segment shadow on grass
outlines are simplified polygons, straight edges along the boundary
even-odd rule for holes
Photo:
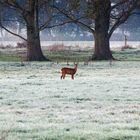
[[[117,137],[112,137],[104,139],[105,140],[140,140],[140,137],[128,136],[115,136]]]

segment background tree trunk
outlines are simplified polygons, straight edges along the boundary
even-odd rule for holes
[[[32,27],[27,27],[27,60],[30,61],[43,61],[47,60],[44,56],[41,49],[40,40],[39,33],[36,33],[36,30]]]
[[[4,29],[0,28],[1,40],[4,41],[4,37],[3,30]]]
[[[96,31],[94,34],[95,46],[94,45],[95,49],[94,47],[94,53],[92,57],[92,60],[108,60],[113,59],[113,58],[112,54],[110,50],[110,45],[108,33],[104,32],[100,32]]]
[[[30,61],[43,61],[47,60],[43,54],[42,49],[41,51],[40,37],[39,30],[38,15],[39,17],[38,8],[38,0],[34,0],[36,1],[31,1],[31,8],[29,13],[28,11],[28,14],[26,18],[27,28],[27,60]]]
[[[96,10],[95,25],[95,30],[93,34],[94,34],[95,48],[94,53],[92,57],[92,60],[106,60],[113,59],[110,49],[110,44],[109,42],[110,38],[108,33],[109,29],[110,19],[110,11],[111,5],[110,0],[104,0],[107,1],[103,4],[102,5],[102,0],[97,0],[95,3]]]

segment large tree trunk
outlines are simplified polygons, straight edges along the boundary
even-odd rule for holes
[[[103,6],[102,4],[102,0],[97,0],[95,4],[96,4],[96,9],[97,7],[96,11],[95,26],[95,32],[92,34],[94,34],[95,48],[94,53],[92,57],[92,60],[106,60],[113,59],[110,49],[110,44],[109,42],[110,38],[108,34],[109,29],[110,13],[110,9],[111,5],[110,4],[110,0],[106,0],[106,2]]]
[[[28,15],[26,15],[27,31],[27,60],[30,61],[42,61],[49,60],[45,58],[42,52],[40,42],[39,26],[38,19],[38,0],[35,1],[31,1],[30,6],[31,4],[31,9],[29,13],[28,11]]]
[[[94,47],[95,47],[94,49],[94,53],[92,57],[92,60],[108,60],[113,59],[113,58],[110,48],[109,38],[108,33],[104,32],[95,32],[94,35],[95,44]]]
[[[27,27],[27,60],[30,61],[42,61],[47,60],[44,56],[41,49],[40,40],[39,33],[36,33],[35,29],[33,28]]]
[[[0,28],[1,40],[4,41],[4,37],[3,30],[4,29]]]

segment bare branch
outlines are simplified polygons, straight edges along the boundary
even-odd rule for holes
[[[63,9],[64,10],[62,10],[56,6],[54,4],[53,7],[54,8],[57,10],[69,19],[72,21],[70,22],[73,22],[88,29],[89,31],[93,33],[94,31],[94,29],[93,29],[88,25],[80,21],[80,19],[84,19],[86,17],[83,17],[77,18],[72,15],[68,14],[68,12]]]
[[[140,12],[134,12],[132,13],[130,14],[132,15],[140,15]]]
[[[132,4],[130,1],[130,3],[126,3],[130,6],[126,8],[129,8],[125,10],[123,10],[122,14],[121,12],[119,17],[116,17],[116,21],[112,27],[109,32],[109,36],[110,38],[115,29],[121,25],[121,24],[125,23],[126,20],[131,16],[133,11],[136,7],[138,3],[139,0],[135,0],[135,2],[134,0]],[[122,1],[124,2],[126,0]],[[131,3],[132,5],[129,4]]]
[[[1,21],[6,22],[18,22],[24,25],[27,25],[23,22],[15,19],[4,19]]]
[[[113,5],[111,8],[111,10],[112,10],[121,5],[129,1],[127,0],[123,0],[119,2],[118,3]]]
[[[12,8],[19,9],[17,10],[21,13],[24,13],[22,12],[26,9],[24,9],[15,1],[3,0],[4,1],[0,1],[1,4],[12,7]]]
[[[24,40],[25,41],[26,41],[28,40],[23,37],[13,32],[8,29],[0,22],[0,26],[8,32],[15,36],[16,36]]]
[[[40,30],[44,30],[46,28],[52,28],[62,26],[69,23],[72,23],[72,21],[65,21],[65,22],[57,24],[56,24],[49,26],[48,25],[41,28]]]

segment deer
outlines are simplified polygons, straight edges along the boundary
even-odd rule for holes
[[[74,74],[76,73],[78,64],[77,65],[76,63],[74,68],[69,68],[65,67],[61,69],[61,74],[62,72],[61,79],[63,78],[64,80],[65,78],[66,73],[67,75],[71,75],[71,78],[74,79]]]

